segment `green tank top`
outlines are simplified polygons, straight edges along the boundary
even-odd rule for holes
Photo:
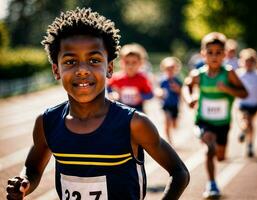
[[[222,125],[229,124],[231,120],[231,110],[234,97],[225,93],[220,91],[216,86],[218,82],[222,82],[226,85],[229,85],[228,76],[228,69],[224,66],[222,66],[219,73],[214,77],[209,77],[207,73],[207,68],[208,67],[204,66],[199,69],[199,90],[200,88],[199,105],[197,110],[196,119],[196,123],[200,120],[205,121],[213,125]]]

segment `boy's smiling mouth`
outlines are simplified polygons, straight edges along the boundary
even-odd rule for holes
[[[82,83],[74,83],[72,84],[74,87],[85,88],[95,85],[94,84],[93,82],[84,82]]]

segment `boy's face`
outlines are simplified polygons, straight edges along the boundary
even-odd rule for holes
[[[138,55],[133,54],[129,54],[121,58],[120,62],[121,66],[122,69],[126,72],[128,76],[133,76],[137,73],[139,69],[142,64],[142,62]]]
[[[242,66],[245,67],[246,70],[254,70],[256,67],[256,59],[254,57],[250,57],[248,58],[241,58]]]
[[[228,49],[227,51],[226,49],[226,54],[227,58],[232,58],[236,56],[236,50],[234,49]]]
[[[96,37],[90,36],[85,36],[77,35],[64,39],[62,39],[60,43],[60,50],[58,56],[58,64],[53,64],[52,68],[55,75],[56,79],[61,79],[63,86],[67,92],[69,96],[78,102],[83,103],[89,102],[93,100],[100,94],[104,94],[105,91],[106,77],[110,78],[112,74],[113,70],[113,62],[108,62],[108,55],[106,50],[102,39]]]
[[[165,73],[168,77],[169,78],[171,78],[175,76],[177,71],[177,69],[176,71],[177,67],[175,64],[171,66],[167,66],[164,71]]]
[[[216,69],[220,68],[223,62],[224,56],[225,58],[224,48],[219,44],[208,44],[206,48],[201,51],[202,56],[205,58],[205,61],[208,66],[212,69]]]

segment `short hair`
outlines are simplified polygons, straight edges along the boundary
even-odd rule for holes
[[[130,43],[132,44],[127,44],[121,47],[120,53],[120,57],[124,57],[128,55],[137,55],[140,59],[145,60],[149,59],[148,58],[148,55],[144,47],[141,45],[137,43]]]
[[[241,50],[239,54],[241,60],[242,59],[246,59],[244,60],[252,58],[256,61],[257,59],[257,55],[255,50],[251,48],[248,48]]]
[[[225,49],[228,50],[236,50],[238,47],[237,41],[233,39],[227,39],[226,43],[225,44]]]
[[[92,12],[91,8],[84,9],[77,8],[74,10],[70,10],[65,12],[61,12],[60,16],[56,18],[51,25],[49,25],[47,30],[46,35],[41,43],[44,47],[48,55],[50,63],[57,63],[57,59],[60,48],[60,41],[65,38],[76,35],[91,35],[97,37],[102,38],[106,49],[108,53],[108,61],[115,59],[118,55],[120,48],[119,44],[120,40],[119,29],[115,29],[115,23],[96,12]]]
[[[212,32],[208,34],[203,37],[201,43],[201,49],[206,49],[209,44],[218,44],[222,46],[223,49],[225,46],[226,40],[227,40],[225,35],[223,33],[217,32]]]
[[[181,70],[182,64],[179,58],[175,57],[167,57],[163,59],[160,64],[160,68],[163,72],[166,68],[171,67],[173,67],[175,63],[175,69],[176,67],[175,71],[179,72],[180,68]]]

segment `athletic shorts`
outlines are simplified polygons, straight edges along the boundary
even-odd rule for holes
[[[208,131],[214,133],[216,136],[216,143],[220,145],[226,145],[227,143],[228,133],[230,128],[230,124],[220,125],[214,125],[210,124],[207,122],[200,120],[195,124],[199,127],[201,135],[200,137],[201,137],[205,134],[204,133]]]
[[[164,111],[169,113],[172,118],[175,119],[178,117],[178,106],[168,106],[164,105],[163,108]]]
[[[255,115],[257,111],[257,105],[249,106],[251,105],[240,105],[239,109],[241,110],[239,111],[245,112],[250,115]]]

